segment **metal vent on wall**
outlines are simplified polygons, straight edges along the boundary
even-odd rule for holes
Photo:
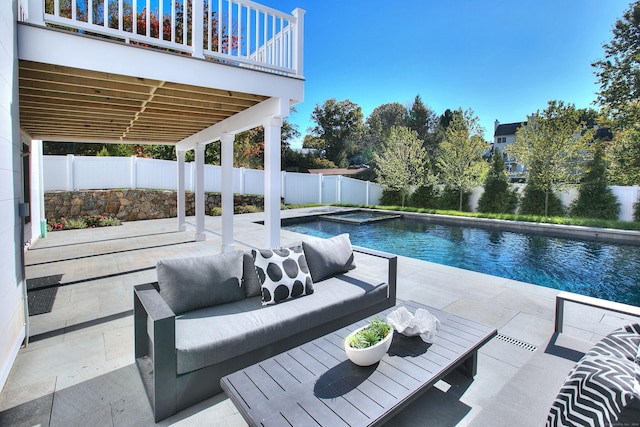
[[[537,350],[537,347],[531,344],[518,340],[514,338],[510,337],[501,334],[497,334],[496,338],[503,341],[522,348],[529,351],[533,352]]]

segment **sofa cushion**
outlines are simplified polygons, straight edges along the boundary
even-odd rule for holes
[[[243,264],[243,252],[236,251],[227,254],[198,257],[159,260],[156,267],[160,294],[176,315],[201,308],[240,300],[246,297],[245,290],[242,286]]]
[[[313,282],[317,282],[334,275],[346,272],[355,268],[353,251],[348,234],[342,234],[329,239],[322,239],[305,241],[302,244]]]
[[[289,248],[283,248],[260,250],[251,250],[257,275],[261,283],[262,303],[266,305],[278,303],[287,299],[312,294],[314,290],[312,281],[301,245]]]
[[[253,257],[250,251],[243,253],[243,284],[247,297],[252,297],[261,295],[261,284],[256,272],[254,261]]]
[[[347,315],[385,301],[387,297],[388,287],[386,283],[360,275],[354,271],[325,280],[316,286],[314,294],[308,297],[291,299],[279,304],[262,306],[260,297],[248,298],[243,300],[190,312],[176,318],[176,335],[177,365],[179,374],[193,371],[249,352]]]
[[[588,351],[572,370],[552,405],[547,420],[547,426],[598,425],[628,425],[625,423],[640,421],[640,386],[638,382],[638,372],[640,368],[640,360],[638,360],[638,347],[640,343],[640,323],[623,327],[609,334]]]

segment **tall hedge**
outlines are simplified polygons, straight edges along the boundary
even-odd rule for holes
[[[478,211],[490,213],[513,213],[517,207],[519,198],[517,191],[511,189],[509,179],[506,173],[505,163],[503,157],[500,152],[495,152],[492,157],[492,164],[484,184],[484,190],[478,202]]]
[[[607,162],[604,158],[604,151],[601,145],[595,149],[594,158],[587,165],[587,172],[584,177],[580,186],[578,197],[571,206],[571,216],[578,217],[595,218],[609,220],[617,220],[620,210],[620,204],[616,197],[608,186]]]

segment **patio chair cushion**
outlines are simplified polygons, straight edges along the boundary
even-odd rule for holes
[[[243,253],[243,283],[247,297],[252,297],[261,295],[261,284],[255,269],[254,260],[250,251]]]
[[[334,275],[346,272],[355,268],[353,251],[348,234],[342,234],[329,239],[303,241],[302,244],[313,282],[318,282]]]
[[[552,405],[547,421],[547,426],[602,425],[632,425],[640,420],[640,324],[632,324],[619,329],[606,336],[584,355],[572,370]]]
[[[275,304],[287,299],[312,294],[314,290],[312,281],[301,245],[288,248],[283,248],[259,250],[251,250],[257,275],[261,283],[263,305]]]
[[[242,285],[243,265],[243,254],[239,250],[227,254],[199,257],[168,259],[159,260],[156,267],[160,294],[175,314],[177,315],[201,308],[240,300],[246,297],[245,290]]]
[[[193,371],[252,351],[264,347],[338,318],[352,313],[355,306],[362,308],[386,301],[388,287],[386,283],[360,275],[354,271],[325,280],[317,286],[312,297],[296,298],[278,304],[262,306],[259,296],[225,304],[201,309],[176,317],[176,331],[177,369],[179,374]]]

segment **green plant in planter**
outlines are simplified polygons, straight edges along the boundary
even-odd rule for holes
[[[392,326],[386,322],[376,317],[375,317],[368,326],[359,331],[350,338],[349,345],[350,347],[360,349],[367,348],[373,346],[384,339],[392,330]]]

